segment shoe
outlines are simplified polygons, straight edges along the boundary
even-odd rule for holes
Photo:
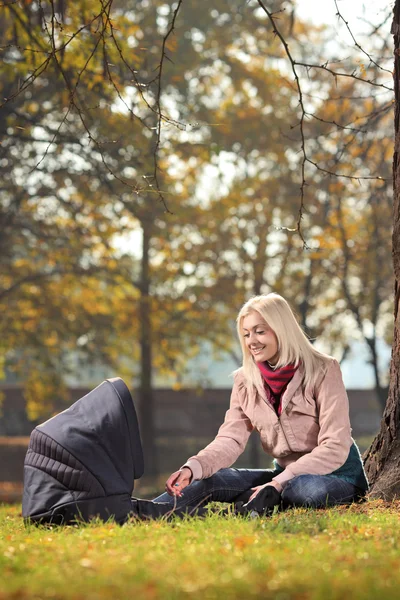
[[[173,518],[184,518],[190,516],[203,517],[209,514],[209,508],[201,506],[189,506],[182,508],[174,508],[168,503],[155,502],[150,500],[131,498],[132,510],[129,516],[131,518],[136,518],[142,520],[152,520],[160,518],[164,518],[168,519]]]

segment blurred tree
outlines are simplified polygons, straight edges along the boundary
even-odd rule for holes
[[[326,222],[315,240],[330,282],[328,302],[346,316],[350,329],[357,330],[368,348],[374,373],[377,396],[383,409],[386,402],[386,376],[379,363],[379,340],[391,343],[390,318],[392,307],[391,293],[393,282],[392,269],[388,259],[391,247],[390,228],[392,205],[390,167],[392,145],[390,137],[392,100],[363,99],[356,104],[347,99],[356,95],[359,85],[352,80],[341,88],[341,92],[344,97],[324,104],[315,114],[318,124],[315,133],[316,146],[314,157],[323,164],[340,164],[340,178],[322,176],[318,182],[317,195],[325,208]],[[356,167],[364,174],[377,173],[381,179],[369,181],[367,185],[352,178]],[[333,140],[331,123],[336,114],[340,114],[341,130],[336,132]],[[342,328],[342,337],[349,336],[347,328]],[[331,91],[331,96],[338,91],[336,84]]]
[[[0,318],[2,359],[26,378],[29,402],[29,411],[32,416],[50,409],[55,395],[64,395],[63,377],[66,367],[65,352],[80,346],[92,360],[106,356],[104,338],[114,319],[111,303],[105,290],[108,278],[111,286],[115,263],[111,263],[112,251],[110,243],[117,230],[112,221],[113,208],[90,173],[91,150],[84,139],[82,123],[77,114],[74,119],[67,84],[78,86],[80,64],[75,52],[67,55],[61,43],[58,59],[50,53],[49,6],[46,14],[38,3],[25,2],[2,7],[0,25],[3,59],[2,96],[5,100],[0,115],[0,127],[2,142],[0,149],[0,167],[2,186],[0,211],[1,233]],[[52,23],[61,37],[69,41],[79,19],[73,11],[63,29],[61,12]],[[85,89],[85,100],[89,103],[98,101],[93,76]],[[95,36],[89,31],[82,41],[81,49],[89,48]],[[84,340],[84,334],[89,331],[91,339]],[[102,97],[107,101],[106,89]]]

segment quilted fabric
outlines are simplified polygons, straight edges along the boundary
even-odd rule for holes
[[[85,492],[91,496],[100,496],[105,495],[105,491],[99,483],[80,461],[58,443],[36,428],[31,435],[30,442],[25,461],[25,466],[33,467],[50,475],[71,491],[80,492]]]

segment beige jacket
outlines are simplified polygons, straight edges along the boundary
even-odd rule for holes
[[[251,432],[255,429],[259,432],[263,448],[267,454],[275,458],[280,466],[286,470],[273,478],[283,487],[293,477],[303,474],[315,474],[322,475],[331,473],[343,465],[347,459],[352,442],[348,400],[339,364],[334,358],[328,358],[326,364],[322,366],[314,383],[304,389],[301,383],[303,373],[301,367],[297,370],[282,396],[282,414],[278,416],[265,395],[260,395],[255,389],[249,393],[246,387],[243,373],[239,370],[235,376],[229,409],[215,439],[195,456],[190,458],[185,465],[191,468],[194,480],[208,478],[222,468],[230,467],[244,450]]]

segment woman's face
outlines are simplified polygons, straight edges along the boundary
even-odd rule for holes
[[[272,365],[276,364],[279,358],[278,345],[278,341],[274,332],[268,325],[258,312],[253,311],[243,319],[242,326],[245,343],[251,354],[256,362],[263,362],[267,361]]]

